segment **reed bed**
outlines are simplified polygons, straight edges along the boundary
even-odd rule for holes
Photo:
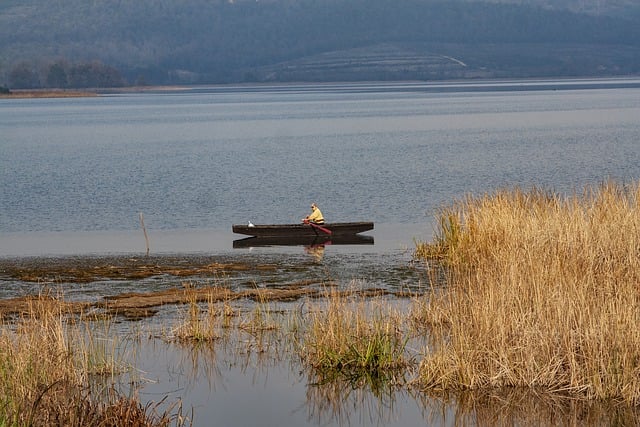
[[[257,298],[251,309],[243,302],[235,302],[231,299],[220,301],[216,298],[209,298],[205,304],[193,298],[182,315],[178,316],[176,324],[172,329],[161,334],[166,341],[194,346],[194,349],[206,347],[213,351],[220,347],[228,351],[231,346],[238,360],[246,356],[272,357],[279,360],[292,346],[287,339],[289,331],[293,328],[290,323],[294,317],[289,310],[279,309],[277,305],[267,299]]]
[[[447,282],[415,305],[413,315],[416,325],[427,330],[430,342],[419,370],[419,381],[424,388],[438,390],[514,386],[534,387],[588,399],[615,399],[638,405],[640,401],[640,186],[607,182],[567,197],[540,190],[506,190],[481,197],[470,197],[442,210],[440,214],[440,228],[433,243],[420,243],[415,255],[431,260],[436,259],[447,267]]]
[[[27,424],[33,417],[34,408],[46,392],[56,384],[73,384],[78,385],[82,383],[82,374],[76,369],[66,336],[65,326],[62,321],[63,315],[60,311],[60,306],[50,304],[48,300],[35,300],[30,303],[31,308],[29,314],[22,317],[13,330],[4,324],[0,334],[0,405],[0,424],[14,425]],[[29,414],[25,418],[19,414]]]
[[[168,341],[197,342],[211,342],[221,337],[223,332],[234,328],[252,334],[257,334],[267,331],[281,329],[283,323],[281,319],[277,319],[276,314],[282,314],[269,305],[269,300],[258,298],[253,309],[249,312],[231,305],[231,300],[225,300],[221,302],[209,295],[205,304],[201,303],[196,297],[191,297],[184,315],[180,316],[176,325],[165,337]]]
[[[182,342],[205,343],[214,341],[220,337],[217,332],[220,317],[218,312],[215,308],[215,304],[210,298],[207,303],[208,310],[204,310],[195,298],[191,298],[184,319],[179,322],[170,334],[171,339]]]
[[[89,329],[86,322],[74,322],[76,314],[67,312],[67,305],[49,297],[33,298],[27,310],[11,323],[0,323],[0,426],[91,425],[96,426],[119,425],[164,426],[176,421],[176,417],[167,413],[156,414],[154,405],[142,406],[137,399],[122,396],[112,391],[106,398],[91,393],[91,377],[117,374],[123,367],[118,344],[102,335]]]
[[[368,385],[376,387],[382,382],[394,382],[399,379],[402,371],[409,363],[405,355],[406,340],[402,331],[403,317],[380,297],[363,297],[356,293],[350,294],[333,289],[328,291],[325,300],[310,303],[311,307],[307,316],[301,323],[300,330],[299,352],[305,364],[311,367],[319,377],[326,381],[338,378],[344,378],[354,385]]]

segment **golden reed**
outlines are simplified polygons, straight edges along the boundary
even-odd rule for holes
[[[381,380],[388,382],[395,382],[398,373],[409,364],[405,356],[406,341],[401,330],[402,316],[383,299],[353,295],[335,290],[327,290],[326,300],[311,304],[310,314],[305,320],[299,350],[305,364],[314,369],[317,374],[325,379],[329,378],[344,377],[355,383],[361,384]]]
[[[570,196],[562,196],[536,189],[503,191],[481,197],[470,197],[441,211],[441,225],[434,242],[417,244],[416,255],[439,260],[447,268],[447,283],[416,304],[413,312],[415,323],[429,332],[430,344],[419,370],[422,387],[433,389],[473,389],[485,387],[518,386],[533,387],[589,399],[617,399],[636,405],[640,402],[640,186],[607,182]]]
[[[0,426],[12,426],[89,425],[97,427],[119,425],[146,426],[150,427],[189,424],[182,416],[180,406],[177,413],[159,410],[156,405],[150,403],[145,406],[135,397],[125,397],[110,389],[108,397],[92,394],[91,377],[117,374],[122,364],[117,344],[91,329],[88,323],[77,321],[76,314],[68,309],[68,305],[58,299],[40,295],[30,300],[25,312],[11,321],[0,319]]]

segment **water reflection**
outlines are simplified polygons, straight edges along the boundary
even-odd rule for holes
[[[407,419],[406,404],[414,401],[408,392],[388,382],[367,382],[359,384],[346,380],[338,378],[328,381],[324,378],[314,378],[314,374],[310,374],[307,392],[307,408],[309,419],[320,425],[389,425],[394,422],[403,419],[411,424],[415,422],[420,423],[420,418],[412,419]]]
[[[305,236],[283,237],[251,237],[235,240],[233,242],[233,248],[239,248],[261,247],[270,246],[304,246],[308,247],[324,245],[374,245],[374,240],[373,236],[356,234],[347,236]]]
[[[305,253],[309,255],[316,263],[320,263],[324,258],[325,250],[326,246],[333,245],[374,245],[374,240],[373,236],[355,234],[357,235],[339,236],[305,236],[283,237],[250,237],[233,241],[233,248],[240,248],[268,247],[275,246],[303,246]]]
[[[194,386],[204,381],[205,384],[210,392],[215,392],[216,385],[220,384],[223,377],[223,374],[217,362],[217,357],[216,346],[212,343],[201,343],[195,346],[189,345],[181,345],[182,350],[178,352],[180,356],[178,366],[181,367],[181,371],[186,379],[185,386],[185,390],[192,391]]]
[[[139,371],[146,373],[139,395],[148,402],[156,402],[168,395],[167,404],[181,399],[184,412],[192,412],[193,426],[209,425],[214,418],[219,425],[309,425],[337,426],[358,425],[411,425],[422,424],[422,413],[409,393],[389,384],[358,385],[342,380],[325,381],[323,384],[301,365],[299,360],[281,344],[274,334],[241,334],[232,337],[222,338],[208,345],[186,345],[154,341],[142,343]]]
[[[590,426],[614,425],[625,426],[640,425],[640,410],[632,406],[612,401],[589,401],[578,399],[559,393],[553,393],[534,388],[516,388],[506,387],[501,389],[472,391],[434,395],[418,395],[425,413],[425,420],[430,420],[430,424],[464,426],[468,425],[489,426]]]
[[[141,343],[139,372],[145,373],[140,396],[150,402],[156,402],[168,395],[167,404],[181,399],[184,413],[193,411],[193,425],[207,425],[213,419],[219,420],[221,425],[288,425],[328,426],[413,425],[458,426],[470,425],[569,426],[636,425],[640,422],[640,409],[614,402],[589,402],[532,388],[510,388],[453,393],[435,393],[420,391],[411,385],[380,381],[353,382],[342,378],[321,378],[305,368],[291,351],[274,333],[234,333],[205,345],[187,345],[150,340],[147,344]]]

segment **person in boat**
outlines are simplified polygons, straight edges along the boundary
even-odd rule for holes
[[[312,223],[316,224],[321,225],[325,223],[322,212],[320,210],[315,203],[312,203],[311,206],[312,213],[304,218],[301,222],[308,223]]]

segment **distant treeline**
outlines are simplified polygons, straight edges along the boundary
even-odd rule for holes
[[[35,64],[28,61],[21,61],[12,67],[9,74],[9,87],[30,89],[37,88],[87,88],[110,87],[119,87],[127,84],[126,80],[116,68],[104,64],[99,61],[81,62],[72,64],[65,60],[57,60],[57,61]]]
[[[565,10],[551,10],[520,4],[501,4],[459,0],[267,0],[260,1],[196,0],[140,0],[96,1],[4,0],[0,5],[0,83],[15,87],[50,87],[63,85],[67,87],[118,86],[123,84],[216,83],[247,81],[270,78],[262,69],[328,52],[338,52],[386,43],[403,45],[419,43],[494,46],[503,44],[527,46],[559,44],[640,47],[640,13],[633,9],[624,17],[578,14]],[[633,70],[638,60],[633,54],[614,59],[622,70]],[[490,72],[496,57],[489,59],[478,58],[478,66]],[[532,69],[549,64],[524,64]],[[326,69],[327,79],[331,79],[331,70]],[[524,50],[519,57],[528,58]]]

